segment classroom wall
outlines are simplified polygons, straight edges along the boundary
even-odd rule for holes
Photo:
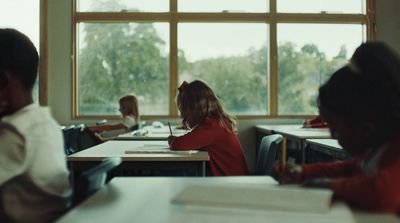
[[[73,123],[78,123],[82,122],[89,123],[94,120],[71,120],[72,115],[71,110],[71,41],[71,0],[52,0],[48,1],[48,14],[47,18],[48,26],[48,104],[51,108],[53,114],[60,124],[67,125]],[[377,0],[377,39],[386,42],[400,53],[400,16],[395,15],[400,9],[400,0]],[[254,126],[258,124],[285,123],[300,123],[304,120],[282,119],[267,120],[253,119],[239,120],[239,138],[245,150],[247,160],[252,169],[254,166],[256,145],[255,144],[255,133]],[[163,121],[172,121],[178,124],[178,120],[160,120]]]
[[[377,0],[376,11],[377,11],[376,16],[377,23],[376,27],[377,31],[377,40],[384,41],[390,45],[393,48],[400,54],[400,18],[399,14],[400,8],[400,0]]]
[[[48,35],[48,87],[48,104],[51,108],[53,115],[59,123],[65,125],[71,123],[71,107],[72,101],[71,88],[72,84],[71,69],[71,16],[72,1],[68,0],[50,0],[52,1],[47,1],[48,5],[47,21],[48,25],[47,29]]]

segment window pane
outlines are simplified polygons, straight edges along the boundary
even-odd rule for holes
[[[80,115],[95,115],[118,114],[118,99],[123,96],[129,94],[133,94],[137,96],[139,103],[139,109],[141,114],[146,115],[163,115],[168,113],[168,85],[169,80],[168,76],[169,66],[169,27],[167,23],[84,23],[79,25],[78,31],[78,46],[77,50],[78,54],[78,110]]]
[[[366,10],[366,0],[277,0],[277,12],[296,13],[346,13],[365,14]]]
[[[0,28],[13,28],[23,33],[28,36],[35,46],[39,54],[40,38],[40,1],[24,0],[14,0],[12,1],[1,1],[0,14]],[[33,91],[33,97],[35,102],[39,102],[39,82],[37,78]]]
[[[352,55],[354,51],[365,39],[365,26],[361,25],[337,24],[278,24],[278,30],[277,34],[278,38],[278,82],[278,105],[278,111],[280,115],[299,114],[315,114],[318,112],[316,104],[316,99],[318,92],[318,87],[328,79],[333,72],[344,65]]]
[[[179,79],[181,83],[183,80],[190,81],[197,79],[204,80],[210,85],[221,98],[224,103],[226,109],[233,114],[250,114],[255,115],[260,114],[264,115],[267,114],[268,56],[268,51],[267,47],[268,39],[268,26],[265,24],[236,23],[238,24],[228,23],[219,24],[213,23],[184,23],[178,25],[178,41],[179,53],[178,57],[179,69]]]
[[[269,0],[217,0],[219,1],[211,0],[178,0],[178,11],[185,12],[255,12],[267,12],[269,9]]]
[[[165,12],[169,11],[169,0],[101,0],[103,1],[95,0],[77,0],[77,11],[84,12],[113,12],[130,11],[134,12],[138,11],[143,12]]]

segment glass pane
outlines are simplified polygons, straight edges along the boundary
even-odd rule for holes
[[[136,11],[143,12],[165,12],[169,11],[169,0],[77,0],[77,11],[82,12],[138,12]]]
[[[277,12],[294,13],[345,13],[366,14],[366,0],[277,0]]]
[[[211,0],[178,0],[178,11],[185,12],[254,12],[252,13],[261,12],[269,12],[269,0],[217,0],[219,1]]]
[[[168,73],[169,69],[169,25],[166,23],[84,23],[79,25],[78,31],[78,46],[77,50],[78,54],[78,109],[80,115],[111,115],[118,114],[118,99],[123,96],[129,94],[137,95],[141,115],[164,115],[168,113],[169,81]]]
[[[277,34],[278,40],[278,105],[278,111],[280,115],[305,114],[315,114],[318,112],[316,104],[316,99],[318,92],[318,87],[328,79],[333,72],[344,65],[352,55],[354,51],[365,39],[365,26],[361,25],[327,24],[278,24],[278,30]]]
[[[264,24],[223,23],[219,24],[184,23],[178,25],[178,41],[179,53],[178,57],[179,69],[179,81],[191,81],[195,79],[199,79],[208,83],[215,91],[224,103],[226,109],[233,114],[250,114],[255,115],[259,114],[266,115],[268,102],[268,87],[268,51],[267,47],[268,39],[268,25]]]
[[[40,1],[24,0],[14,0],[12,1],[1,1],[0,14],[0,28],[13,28],[23,33],[28,36],[35,46],[39,54],[40,38]],[[39,102],[39,82],[37,78],[33,91],[33,97],[35,102]]]

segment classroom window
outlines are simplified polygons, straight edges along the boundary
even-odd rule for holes
[[[0,28],[12,28],[17,30],[23,33],[28,36],[35,46],[39,54],[41,54],[40,51],[40,15],[41,11],[40,9],[41,1],[23,0],[15,0],[11,1],[2,1],[0,9]],[[33,97],[35,102],[39,102],[39,89],[46,86],[39,83],[39,76],[45,75],[45,69],[41,69],[43,70],[39,70],[39,74],[34,87],[33,92]],[[46,103],[45,101],[41,101],[42,103]],[[45,59],[41,57],[41,60]],[[44,61],[39,61],[42,63]]]
[[[179,82],[200,79],[206,81],[214,89],[216,93],[222,100],[226,109],[231,113],[243,115],[244,114],[266,114],[268,105],[267,100],[267,95],[268,65],[268,57],[267,50],[268,40],[266,31],[268,28],[266,24],[236,23],[182,23],[178,27],[179,50],[182,52],[178,58],[179,70]]]
[[[132,94],[136,95],[142,113],[151,115],[156,114],[168,115],[168,87],[169,41],[168,24],[164,23],[81,23],[78,27],[79,38],[78,53],[78,89],[79,113],[86,115],[112,115],[119,114],[118,108],[118,101],[120,97],[128,94]]]
[[[277,11],[285,13],[318,13],[337,14],[344,13],[361,14],[365,14],[366,10],[366,0],[277,0]]]
[[[313,115],[318,112],[316,104],[317,89],[334,71],[346,63],[358,45],[374,36],[372,12],[374,2],[370,0],[340,0],[336,1],[322,0],[219,0],[134,0],[73,0],[75,6],[73,18],[74,31],[74,88],[73,111],[74,117],[118,115],[118,98],[126,94],[134,94],[138,97],[140,113],[145,116],[175,117],[179,115],[175,103],[176,89],[183,80],[190,81],[197,79],[205,80],[216,92],[229,112],[240,117],[255,117],[304,116]]]
[[[316,114],[318,87],[324,83],[334,71],[346,64],[357,47],[364,41],[365,25],[338,24],[277,24],[278,53],[278,113],[284,115],[298,114],[299,115]]]
[[[169,1],[167,0],[122,0],[118,1],[112,0],[77,0],[77,11],[82,12],[136,12],[134,11],[143,12],[165,12],[169,11]]]
[[[248,13],[257,12],[267,12],[269,9],[269,4],[268,6],[269,1],[263,0],[217,0],[219,1],[213,0],[178,0],[178,11],[183,12],[220,12],[227,13],[244,12]]]

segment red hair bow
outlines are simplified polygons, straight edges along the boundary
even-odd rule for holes
[[[179,92],[179,93],[183,93],[186,89],[188,85],[188,82],[184,81],[183,82],[178,88]]]

